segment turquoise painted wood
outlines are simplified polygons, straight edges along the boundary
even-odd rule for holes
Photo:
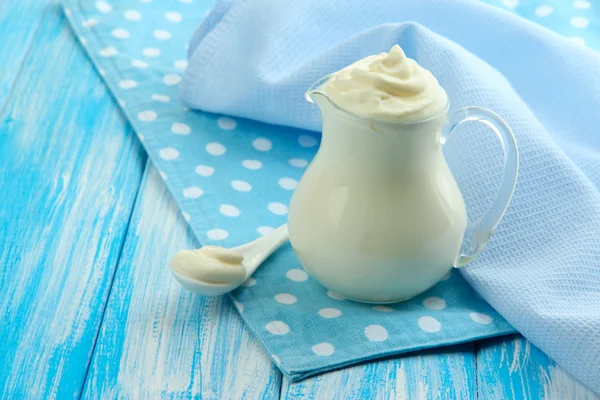
[[[184,291],[172,277],[168,265],[170,259],[178,250],[198,246],[155,168],[149,168],[142,185],[122,254],[86,384],[83,398],[130,399],[180,398],[233,399],[273,399],[279,396],[281,375],[245,327],[226,297],[205,298]]]
[[[14,84],[29,49],[32,49],[32,43],[40,25],[44,14],[50,11],[43,0],[8,0],[0,2],[0,111],[9,93]]]
[[[477,343],[478,391],[479,398],[492,400],[511,399],[521,399],[526,400],[549,399],[600,400],[599,396],[574,379],[558,366],[536,347],[519,335],[511,336],[512,337],[492,339]]]
[[[472,343],[433,351],[427,351],[344,369],[315,377],[293,384],[284,378],[281,399],[291,399],[398,399],[475,399],[477,395],[476,361]]]
[[[29,49],[19,71],[9,74],[17,77],[0,117],[0,291],[0,344],[0,399],[59,399],[77,398],[82,388],[141,176],[145,158],[135,138],[83,52],[75,41],[58,7],[39,5],[45,10],[43,21],[36,34],[34,46]]]
[[[0,189],[0,334],[0,399],[103,398],[186,398],[221,399],[229,398],[396,399],[599,399],[520,336],[497,339],[383,360],[337,371],[293,384],[279,374],[226,298],[201,298],[183,291],[170,276],[167,261],[177,250],[197,245],[156,172],[145,166],[146,158],[132,132],[65,23],[57,5],[50,0],[0,1]],[[144,167],[147,171],[140,190]]]

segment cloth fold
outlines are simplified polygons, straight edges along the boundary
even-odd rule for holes
[[[520,150],[520,174],[513,200],[504,218],[481,257],[460,273],[488,302],[522,334],[590,388],[600,393],[600,158],[600,77],[600,55],[530,22],[481,3],[466,1],[414,0],[367,3],[360,1],[339,2],[330,0],[306,1],[218,1],[213,11],[199,27],[189,46],[189,65],[179,89],[184,103],[195,109],[253,119],[275,124],[318,131],[321,123],[317,108],[303,100],[303,93],[315,80],[368,55],[388,50],[396,43],[436,76],[449,95],[452,110],[471,105],[488,108],[502,116],[514,130]],[[468,127],[449,142],[446,154],[470,209],[470,217],[483,214],[490,202],[484,198],[499,177],[499,147],[482,128]]]

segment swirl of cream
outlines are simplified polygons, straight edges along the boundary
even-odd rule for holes
[[[353,114],[374,119],[412,121],[423,119],[437,114],[446,108],[448,100],[447,95],[434,76],[412,59],[408,58],[398,45],[394,45],[389,53],[383,53],[364,58],[337,72],[320,88],[337,106]]]

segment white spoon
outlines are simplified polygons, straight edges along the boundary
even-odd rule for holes
[[[206,253],[201,253],[202,249],[181,251],[175,255],[171,261],[171,270],[174,276],[184,288],[198,294],[208,296],[215,296],[227,293],[237,288],[251,276],[264,260],[288,240],[288,231],[286,223],[270,233],[251,242],[229,249],[225,249],[212,246],[203,248],[210,250],[207,258]],[[221,264],[224,268],[234,271],[241,266],[245,272],[240,274],[239,278],[235,280],[235,272],[229,277],[234,279],[221,283],[206,282],[195,278],[185,271],[200,273],[215,271],[215,261],[217,269]]]

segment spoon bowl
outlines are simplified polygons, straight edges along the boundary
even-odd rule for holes
[[[248,279],[263,262],[267,258],[287,241],[289,237],[286,223],[270,233],[251,242],[229,249],[229,250],[237,253],[243,257],[241,265],[245,268],[245,274],[244,279],[231,283],[216,283],[206,282],[191,277],[181,273],[177,267],[184,263],[189,263],[193,254],[189,251],[184,250],[175,255],[171,261],[171,271],[175,278],[185,289],[198,294],[206,296],[216,296],[228,293],[236,289]],[[196,268],[202,268],[202,257],[198,254],[196,259],[193,260]]]

